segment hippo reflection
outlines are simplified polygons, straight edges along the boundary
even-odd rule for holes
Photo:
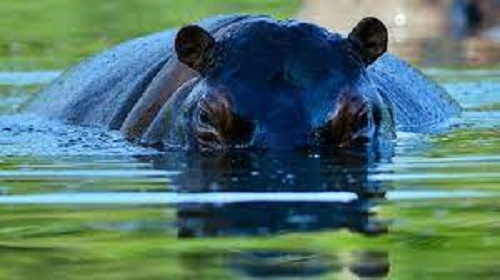
[[[188,252],[177,255],[178,264],[186,271],[190,271],[191,278],[204,279],[221,278],[206,274],[220,268],[227,279],[228,271],[233,278],[239,278],[243,275],[245,279],[304,279],[326,277],[328,279],[340,276],[344,277],[348,276],[364,279],[384,279],[389,275],[391,268],[389,253],[381,251],[369,251],[343,252],[333,249],[326,253],[318,253],[306,250],[248,250],[220,253]]]
[[[189,25],[178,30],[155,34],[127,42],[84,62],[73,68],[42,92],[29,109],[43,115],[82,125],[102,126],[121,130],[130,140],[144,145],[165,148],[184,148],[194,150],[221,150],[249,148],[356,147],[393,140],[396,131],[427,132],[444,121],[460,112],[460,107],[436,84],[398,58],[387,53],[388,33],[384,24],[376,18],[365,18],[354,27],[346,38],[315,25],[291,20],[279,21],[263,16],[232,15],[211,18],[194,25]]]
[[[378,163],[389,161],[393,151],[390,146],[387,150],[378,150],[374,154],[370,148],[358,149],[336,149],[323,152],[312,153],[307,151],[291,153],[284,151],[265,152],[261,151],[232,151],[222,154],[204,154],[172,152],[155,157],[153,161],[155,168],[166,170],[182,170],[173,183],[177,187],[176,191],[193,193],[198,192],[319,192],[344,191],[356,193],[360,197],[372,198],[381,197],[385,194],[387,186],[376,181],[370,180],[370,175],[375,172],[374,168]],[[147,157],[143,160],[151,161],[151,157]]]
[[[248,152],[236,151],[220,154],[199,155],[195,153],[170,153],[153,160],[154,168],[183,171],[172,183],[178,192],[198,193],[215,192],[269,192],[278,197],[283,192],[295,192],[299,199],[302,192],[317,192],[318,196],[327,191],[347,191],[356,193],[360,199],[348,202],[263,202],[259,201],[240,203],[193,203],[177,205],[175,209],[177,220],[177,237],[185,239],[215,237],[238,237],[265,236],[289,233],[346,230],[369,236],[376,236],[388,233],[387,223],[374,212],[374,206],[385,199],[386,185],[369,179],[377,164],[387,160],[390,155],[372,153],[365,150],[339,150],[327,153]],[[312,277],[331,276],[340,274],[361,277],[386,277],[390,270],[389,254],[383,251],[339,253],[334,245],[319,254],[313,251],[301,250],[231,250],[221,255],[184,255],[186,268],[196,272],[202,267],[221,265],[224,269],[256,279],[268,277]]]
[[[235,203],[219,205],[207,204],[181,205],[177,208],[178,228],[178,236],[183,238],[204,237],[239,236],[264,236],[272,234],[291,232],[309,232],[325,230],[344,229],[369,235],[376,235],[386,233],[388,228],[385,223],[377,218],[370,208],[370,201],[361,200],[349,203],[331,202],[327,203],[309,202],[269,202]]]
[[[358,252],[349,254],[331,253],[327,256],[322,255],[309,252],[291,251],[250,251],[231,255],[231,266],[245,275],[259,279],[270,277],[307,277],[336,276],[336,274],[349,275],[357,277],[374,279],[387,277],[390,271],[389,255],[385,252],[372,251],[364,252]]]
[[[156,168],[167,169],[181,169],[182,173],[172,182],[178,192],[190,193],[223,192],[269,192],[279,197],[281,193],[296,193],[298,200],[291,202],[282,201],[270,202],[257,201],[237,203],[193,203],[176,205],[178,223],[177,228],[179,237],[233,236],[265,235],[288,232],[305,232],[325,230],[345,229],[370,235],[384,234],[387,230],[387,226],[373,211],[375,205],[385,197],[386,185],[369,179],[375,165],[384,158],[365,151],[348,151],[319,154],[297,153],[232,152],[222,155],[200,156],[196,154],[181,155],[181,159],[170,154],[158,158],[154,163]],[[350,201],[334,201],[314,202],[300,201],[301,192],[316,193],[319,197],[324,192],[338,192],[356,192],[358,199]],[[179,167],[179,162],[187,163],[187,166]]]

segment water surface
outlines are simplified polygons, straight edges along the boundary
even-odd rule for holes
[[[497,260],[500,256],[499,222],[500,142],[500,80],[497,70],[454,70],[433,68],[425,71],[443,84],[465,109],[463,116],[454,120],[443,133],[431,135],[400,133],[393,148],[375,152],[365,150],[317,152],[235,152],[222,155],[193,155],[183,152],[160,152],[130,145],[117,133],[95,128],[74,127],[24,114],[13,114],[41,85],[58,74],[51,72],[28,73],[12,72],[0,74],[0,109],[0,224],[0,279],[56,279],[116,278],[201,279],[220,279],[282,277],[350,279],[365,276],[395,279],[447,278],[452,279],[493,279],[500,276]]]

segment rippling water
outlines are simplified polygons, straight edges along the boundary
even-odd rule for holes
[[[498,70],[454,70],[428,69],[427,73],[442,83],[466,110],[461,118],[455,119],[443,133],[431,135],[400,134],[393,150],[372,153],[364,151],[334,151],[327,153],[234,152],[229,154],[197,156],[181,152],[160,153],[154,150],[132,146],[117,133],[93,128],[74,127],[39,119],[35,116],[12,114],[43,84],[58,75],[54,72],[27,73],[17,72],[0,73],[0,225],[0,279],[89,279],[139,278],[166,279],[259,279],[267,277],[329,278],[350,279],[361,277],[400,279],[492,279],[500,277],[500,222],[498,215],[500,208],[500,78]]]

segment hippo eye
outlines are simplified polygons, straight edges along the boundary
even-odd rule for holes
[[[209,148],[225,146],[226,147],[239,147],[247,144],[253,136],[255,125],[247,119],[233,112],[231,105],[223,95],[213,95],[208,98],[201,100],[195,114],[195,129],[199,143],[202,147]]]
[[[202,109],[202,110],[199,111],[198,117],[198,121],[203,124],[213,126],[213,123],[211,119],[206,111]]]

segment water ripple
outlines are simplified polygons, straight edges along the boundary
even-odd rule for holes
[[[22,195],[12,195],[0,196],[0,204],[109,204],[146,205],[169,204],[204,203],[222,204],[227,203],[256,202],[349,202],[359,199],[357,194],[352,192],[316,192],[302,193],[298,194],[293,192],[263,193],[237,193],[233,192],[215,193],[160,193],[154,192],[150,193],[144,192],[139,193],[135,192],[101,192],[97,193],[64,193],[44,194]],[[388,201],[405,201],[447,199],[472,199],[498,197],[500,193],[496,192],[491,192],[471,190],[446,191],[436,190],[396,190],[387,192],[386,197]]]
[[[84,178],[95,178],[104,179],[115,178],[119,179],[140,178],[157,177],[164,178],[178,175],[181,173],[177,171],[147,170],[52,170],[27,170],[25,171],[17,170],[11,171],[0,171],[0,178],[1,180],[21,178],[24,180],[47,178],[52,179],[69,178],[73,180]]]

